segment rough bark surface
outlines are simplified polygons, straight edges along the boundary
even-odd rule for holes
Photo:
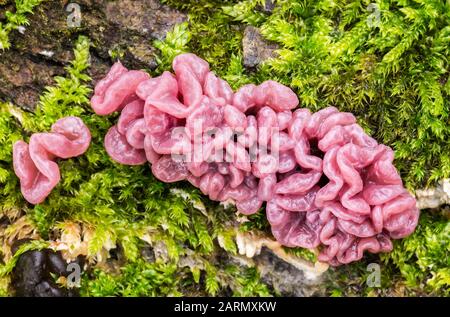
[[[152,69],[156,67],[155,55],[157,50],[151,45],[153,39],[162,39],[173,26],[186,20],[187,16],[183,13],[161,4],[156,0],[127,0],[117,1],[95,0],[77,0],[80,9],[81,19],[79,27],[74,27],[73,9],[69,10],[67,6],[70,2],[66,0],[44,1],[36,8],[34,14],[29,16],[30,25],[25,28],[12,32],[10,37],[13,44],[11,49],[6,51],[0,51],[0,99],[10,101],[26,109],[30,110],[34,108],[44,87],[52,83],[53,76],[63,74],[65,65],[73,58],[72,53],[74,40],[81,34],[87,35],[94,44],[91,54],[91,60],[92,66],[90,70],[94,82],[104,75],[108,68],[118,56],[127,67]],[[7,10],[12,8],[7,5],[0,8],[0,22]]]
[[[266,41],[262,36],[258,28],[251,26],[247,26],[244,31],[243,44],[243,52],[244,58],[243,62],[245,66],[250,68],[255,67],[268,58],[275,57],[276,55],[275,50],[279,48],[276,44]]]

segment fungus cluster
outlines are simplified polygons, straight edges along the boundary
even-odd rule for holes
[[[113,160],[122,164],[135,165],[150,163],[153,176],[164,182],[188,181],[213,200],[235,202],[238,212],[248,215],[256,213],[264,204],[274,237],[282,244],[289,247],[320,248],[319,260],[334,265],[346,264],[361,259],[365,250],[373,253],[387,252],[393,249],[391,239],[403,238],[412,233],[417,225],[419,214],[415,199],[407,192],[393,163],[394,154],[391,148],[381,144],[366,134],[351,113],[341,112],[336,107],[328,107],[315,113],[303,108],[298,108],[299,100],[291,89],[274,81],[246,85],[234,92],[226,81],[218,77],[210,70],[207,62],[193,54],[181,54],[173,60],[173,73],[166,71],[160,76],[153,78],[143,71],[127,69],[118,62],[97,85],[91,101],[92,107],[99,116],[121,111],[118,121],[106,134],[104,144],[107,152]],[[32,135],[29,146],[21,140],[14,147],[14,168],[21,181],[22,192],[30,203],[40,203],[59,180],[59,169],[53,161],[55,157],[69,158],[86,152],[90,139],[89,131],[79,118],[69,117],[59,120],[52,128],[52,133]]]

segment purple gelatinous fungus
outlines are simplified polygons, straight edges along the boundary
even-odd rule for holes
[[[233,92],[228,83],[210,71],[208,63],[193,54],[181,54],[175,58],[173,64],[174,74],[167,72],[156,78],[151,78],[138,71],[129,71],[119,64],[114,65],[108,75],[97,86],[92,102],[95,112],[102,115],[121,110],[118,124],[110,129],[105,139],[105,147],[112,159],[122,164],[135,165],[150,162],[152,173],[163,182],[189,181],[212,200],[220,201],[233,200],[236,204],[238,211],[246,215],[256,213],[264,203],[274,238],[287,247],[320,248],[319,260],[334,265],[346,264],[361,259],[365,250],[374,253],[391,251],[392,247],[391,239],[403,238],[412,233],[417,225],[419,214],[415,200],[402,185],[402,181],[393,163],[394,153],[390,148],[377,142],[365,133],[351,113],[340,112],[336,107],[329,107],[312,114],[308,109],[296,109],[299,103],[297,96],[290,88],[274,81],[267,81],[259,85],[248,84]]]
[[[21,191],[25,199],[32,204],[38,204],[43,202],[60,180],[60,171],[55,159],[60,158],[66,159],[82,155],[88,149],[91,139],[90,131],[80,118],[71,116],[60,119],[52,125],[51,133],[36,133],[32,135],[28,144],[23,141],[17,141],[13,147],[13,165],[15,173],[20,180]]]

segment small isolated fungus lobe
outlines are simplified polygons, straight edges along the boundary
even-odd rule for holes
[[[50,133],[35,133],[30,138],[29,144],[23,141],[17,141],[13,147],[13,163],[15,174],[19,177],[20,181],[22,194],[27,201],[33,204],[38,204],[43,202],[60,180],[60,173],[59,168],[55,160],[58,158],[66,159],[82,155],[88,149],[91,139],[90,131],[80,118],[76,117],[64,117],[53,124]]]

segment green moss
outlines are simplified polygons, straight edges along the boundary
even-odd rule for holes
[[[229,61],[234,55],[239,55],[242,50],[241,44],[243,29],[241,24],[236,22],[222,10],[222,6],[230,5],[236,2],[228,0],[207,0],[193,1],[163,0],[162,2],[181,10],[185,10],[189,15],[189,35],[184,32],[176,32],[184,39],[189,38],[188,44],[185,49],[194,52],[206,60],[211,64],[211,68],[219,75],[224,75],[230,64]]]
[[[8,279],[4,278],[0,278],[0,297],[7,297],[9,294],[8,290],[8,286],[9,282]]]
[[[175,274],[178,273],[176,265],[161,263],[148,263],[142,260],[138,260],[122,267],[119,274],[113,275],[98,269],[94,270],[91,274],[84,276],[84,280],[81,282],[82,287],[80,291],[82,296],[174,296],[178,296],[182,295],[177,290],[178,284],[182,282],[182,277]]]
[[[402,240],[396,241],[394,251],[381,257],[386,264],[393,263],[400,270],[401,274],[405,281],[406,286],[417,289],[423,292],[450,296],[450,222],[445,217],[422,214],[420,223],[414,234]]]
[[[293,248],[283,247],[283,248],[286,252],[294,255],[300,258],[302,258],[313,263],[315,263],[317,260],[317,255],[312,251],[308,249],[302,248]]]
[[[22,134],[18,124],[9,111],[7,105],[0,105],[0,181],[0,217],[5,210],[17,208],[17,206],[21,200],[20,193],[17,189],[18,183],[17,179],[12,168],[12,143],[22,138]]]
[[[33,9],[38,5],[45,0],[15,0],[15,11],[13,12],[8,11],[5,13],[6,19],[6,23],[0,23],[0,49],[5,50],[10,48],[9,35],[11,31],[16,29],[21,26],[28,25],[27,15],[33,13]]]
[[[265,210],[262,210],[254,214],[247,216],[247,220],[249,220],[241,224],[240,229],[241,230],[245,232],[246,231],[258,230],[263,231],[270,231],[270,225],[267,220]]]
[[[450,34],[449,5],[439,1],[377,1],[381,19],[376,28],[366,23],[371,13],[366,8],[371,1],[316,1],[278,0],[272,13],[262,12],[261,7],[266,2],[257,0],[229,1],[207,0],[195,1],[165,0],[170,5],[189,13],[189,23],[180,24],[162,40],[153,43],[159,49],[157,74],[169,68],[175,55],[190,50],[209,61],[213,70],[226,79],[236,88],[246,83],[274,79],[293,87],[300,97],[302,106],[315,110],[331,105],[356,114],[361,125],[376,138],[396,150],[396,165],[409,188],[414,189],[450,175],[448,108],[450,88],[448,60]],[[89,40],[81,36],[75,48],[75,60],[66,68],[67,76],[55,78],[56,85],[47,89],[34,113],[26,113],[9,104],[0,105],[0,216],[12,209],[20,209],[27,213],[43,238],[47,239],[67,221],[79,223],[95,229],[89,244],[89,255],[95,254],[111,239],[123,251],[124,261],[118,273],[98,268],[83,274],[82,294],[87,296],[188,295],[223,294],[244,296],[273,294],[262,282],[255,268],[244,269],[233,265],[223,266],[218,256],[222,251],[233,255],[238,251],[234,242],[233,212],[207,200],[200,192],[187,183],[165,184],[154,179],[148,166],[129,167],[117,164],[110,160],[103,147],[103,137],[118,116],[102,117],[94,115],[89,105],[90,79],[86,74],[89,64]],[[400,287],[406,288],[406,294],[427,294],[448,295],[449,277],[449,234],[448,219],[423,213],[417,231],[409,238],[396,242],[394,251],[386,255],[369,255],[361,262],[332,270],[333,282],[328,289],[330,295],[390,295]],[[11,145],[18,139],[27,139],[31,133],[48,130],[57,119],[68,115],[79,115],[90,128],[93,139],[88,152],[80,157],[59,162],[62,180],[43,204],[33,206],[26,203],[20,194],[19,186],[11,165]],[[246,23],[259,27],[265,38],[279,45],[278,55],[251,71],[244,68],[241,42]],[[145,262],[140,253],[144,235],[148,235],[153,243],[162,242],[168,257],[158,256],[154,263]],[[382,289],[366,287],[367,263],[380,263],[382,271]],[[270,232],[264,211],[249,217],[240,229]],[[288,251],[310,260],[316,259],[310,251],[298,248]],[[7,273],[5,278],[0,279],[0,294],[6,294]],[[10,272],[13,264],[8,264],[6,272]]]
[[[228,281],[225,280],[223,284],[227,285],[229,282],[232,292],[232,296],[244,297],[249,296],[272,296],[272,291],[263,283],[261,281],[259,273],[256,268],[248,268],[244,269],[229,265],[225,270]]]
[[[181,269],[175,265],[161,262],[149,263],[142,260],[138,260],[127,264],[121,268],[120,274],[112,274],[96,268],[94,271],[83,276],[81,291],[81,296],[167,296],[198,295],[215,295],[219,292],[235,296],[270,296],[270,292],[266,286],[260,282],[259,275],[255,268],[242,269],[235,266],[229,266],[219,271],[212,266],[208,267],[205,275],[198,275],[197,280],[189,268]],[[200,287],[196,286],[200,283]]]

